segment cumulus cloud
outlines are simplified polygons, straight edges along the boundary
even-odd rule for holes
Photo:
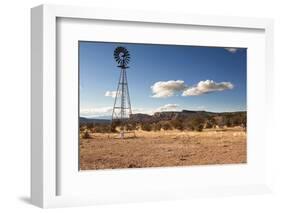
[[[139,113],[152,115],[154,112],[154,110],[150,108],[133,108],[132,111],[133,114],[135,114]]]
[[[179,106],[178,104],[167,104],[163,106],[160,106],[160,107],[155,110],[157,111],[161,111],[159,112],[166,111],[174,111],[178,110]]]
[[[179,111],[180,109],[178,104],[168,104],[155,108],[133,108],[132,111],[133,114],[139,113],[152,115],[156,112],[171,111]]]
[[[118,92],[115,91],[106,91],[105,96],[115,98],[116,97],[116,93]]]
[[[238,48],[237,48],[229,47],[231,48],[226,48],[224,49],[231,53],[236,53],[238,50]]]
[[[200,81],[197,85],[188,88],[183,91],[182,96],[196,96],[204,94],[213,92],[226,90],[235,88],[234,87],[234,85],[230,82],[222,82],[216,83],[215,81],[211,80],[208,80],[204,81]]]
[[[160,81],[155,83],[151,86],[152,92],[153,93],[152,97],[157,98],[162,98],[171,97],[175,95],[176,93],[181,92],[183,97],[184,96],[196,96],[204,94],[213,92],[226,90],[235,88],[234,87],[234,85],[230,82],[220,82],[218,83],[212,80],[200,81],[197,85],[189,87],[186,85],[184,81],[180,80],[172,80],[168,81]]]
[[[152,97],[157,98],[162,98],[169,97],[173,96],[176,92],[180,92],[184,90],[186,87],[184,81],[180,80],[171,80],[169,81],[161,81],[154,83],[151,87],[152,93],[153,93]]]

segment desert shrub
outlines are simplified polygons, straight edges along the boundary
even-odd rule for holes
[[[202,131],[204,126],[205,121],[204,120],[203,118],[195,118],[191,120],[190,125],[191,129],[197,131]]]
[[[245,130],[246,132],[247,128],[247,120],[246,115],[242,120],[241,125]]]
[[[87,130],[87,129],[83,131],[80,135],[81,138],[84,139],[90,139],[91,138],[89,130]]]
[[[221,125],[229,127],[238,126],[244,125],[244,122],[246,118],[246,113],[230,113],[228,114],[224,114],[222,117],[222,121]]]
[[[212,128],[214,126],[210,123],[212,122],[207,121],[205,125],[205,128]]]
[[[185,129],[184,128],[183,121],[178,119],[174,119],[176,120],[172,120],[171,123],[171,124],[174,129],[181,130],[181,131]]]
[[[204,126],[202,125],[204,124],[201,124],[197,126],[196,125],[195,130],[201,132],[202,131]]]
[[[141,124],[137,123],[136,126],[136,130],[141,130]]]
[[[93,131],[95,133],[108,133],[112,131],[111,125],[109,124],[96,124],[95,126],[94,124]]]
[[[172,124],[171,126],[170,122],[165,122],[162,124],[162,128],[165,130],[172,130]]]
[[[113,133],[117,132],[117,129],[122,130],[132,130],[136,128],[136,124],[132,123],[125,123],[125,124],[120,121],[122,120],[115,120],[111,123],[110,128],[109,132],[110,131],[111,132],[115,132]]]
[[[152,129],[152,125],[148,123],[142,123],[141,125],[141,129],[144,131],[151,131]]]
[[[126,126],[125,126],[128,131],[136,130],[136,123],[132,122],[131,123],[127,123]]]
[[[110,132],[115,133],[117,132],[116,127],[118,127],[114,124],[111,124],[110,127]]]
[[[214,128],[217,124],[216,119],[213,117],[209,117],[206,122],[205,124],[205,128]]]
[[[215,118],[214,116],[215,122],[215,126],[223,126],[223,120],[222,116],[216,116]]]
[[[238,126],[242,124],[243,122],[242,121],[242,117],[238,116],[240,117],[236,116],[235,117],[234,116],[232,120],[233,126]]]
[[[186,130],[194,130],[192,125],[191,124],[191,120],[189,119],[187,119],[183,121],[183,128]]]
[[[94,128],[94,124],[92,123],[87,123],[86,125],[87,129],[93,129]]]
[[[113,133],[117,132],[116,128],[120,125],[121,125],[121,122],[117,120],[118,121],[113,121],[110,126],[110,132],[114,132]]]
[[[79,126],[80,132],[81,132],[87,129],[87,126],[83,124],[80,124]]]
[[[224,115],[222,119],[222,125],[225,126],[229,127],[233,126],[233,119],[231,115]]]
[[[155,131],[160,131],[162,127],[160,123],[153,123],[152,126],[152,130]]]
[[[121,121],[119,120],[114,120],[113,122],[112,120],[112,125],[116,126],[116,127],[121,125]]]

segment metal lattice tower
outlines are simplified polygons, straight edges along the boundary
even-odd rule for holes
[[[126,48],[122,47],[117,47],[114,52],[114,57],[117,62],[120,69],[120,73],[119,80],[116,92],[113,109],[112,114],[112,124],[114,123],[118,123],[120,127],[120,137],[124,139],[124,135],[126,132],[126,124],[128,124],[129,119],[132,113],[130,99],[128,85],[127,74],[127,70],[129,67],[127,66],[130,60],[130,56],[129,52]]]

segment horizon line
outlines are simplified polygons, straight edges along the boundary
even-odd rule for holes
[[[247,112],[247,110],[230,111],[220,111],[220,112],[201,110],[191,110],[183,109],[185,110],[177,111],[163,111],[155,112],[152,114],[137,112],[139,113],[131,113],[134,114],[143,114],[152,116],[153,115],[156,113],[164,113],[181,112],[185,111],[196,112],[200,112],[217,113],[232,113]],[[79,118],[85,118],[87,119],[92,118],[107,117],[111,117],[111,115],[105,115],[89,116],[81,116],[79,113]],[[105,120],[107,120],[106,118]]]

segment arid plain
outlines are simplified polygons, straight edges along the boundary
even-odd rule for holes
[[[133,134],[124,139],[119,139],[117,134],[111,133],[105,134],[103,133],[92,133],[89,139],[80,139],[80,170],[110,169],[133,168],[160,167],[187,166],[196,165],[229,164],[238,164],[247,162],[247,152],[246,133],[242,127],[235,127],[234,128],[212,129],[205,129],[201,132],[191,131],[182,131],[174,130],[150,132],[140,130],[135,131],[136,137],[131,137]]]

